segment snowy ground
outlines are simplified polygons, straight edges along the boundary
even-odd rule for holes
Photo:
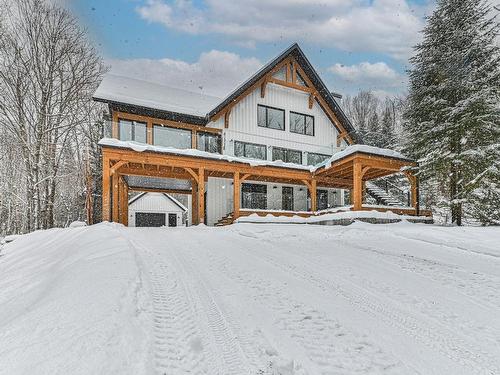
[[[333,227],[286,224],[239,224],[222,228],[136,229],[107,224],[85,228],[57,229],[24,236],[5,246],[0,259],[0,374],[362,374],[500,374],[500,228],[448,228],[419,224],[402,223],[386,225],[356,223],[347,227]]]

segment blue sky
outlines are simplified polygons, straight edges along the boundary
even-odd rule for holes
[[[287,2],[280,0],[171,0],[72,0],[68,6],[87,28],[113,73],[131,76],[219,96],[225,95],[229,90],[295,41],[299,43],[330,88],[345,94],[351,94],[360,89],[370,89],[382,94],[397,94],[404,91],[406,83],[405,71],[412,46],[419,41],[419,33],[424,23],[423,16],[432,9],[433,3],[425,0],[291,0]]]

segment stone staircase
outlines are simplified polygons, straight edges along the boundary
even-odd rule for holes
[[[228,225],[233,224],[234,221],[233,212],[230,213],[220,219],[215,225],[216,226],[224,226]]]
[[[367,193],[375,199],[377,203],[385,206],[406,206],[406,204],[401,201],[372,182],[368,181],[366,183],[366,189]]]

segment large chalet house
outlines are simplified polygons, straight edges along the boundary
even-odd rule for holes
[[[188,194],[190,222],[212,225],[231,222],[240,217],[256,213],[260,215],[319,215],[334,207],[341,207],[346,210],[390,210],[401,214],[418,215],[418,181],[411,171],[416,163],[393,151],[356,144],[353,126],[298,45],[294,44],[272,60],[223,99],[124,77],[107,75],[96,91],[94,99],[108,104],[110,115],[110,134],[100,141],[103,160],[103,219],[127,224],[129,191],[139,191]],[[366,181],[404,172],[410,183],[412,196],[408,207],[388,207],[364,204]]]

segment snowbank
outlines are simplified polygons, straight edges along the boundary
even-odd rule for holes
[[[470,375],[500,373],[500,297],[498,290],[500,279],[500,228],[464,228],[415,225],[403,222],[380,226],[357,222],[349,226],[279,225],[237,224],[221,228],[203,226],[184,228],[130,228],[109,224],[35,232],[6,245],[4,254],[0,256],[0,375],[47,374],[147,375],[152,374],[264,374],[268,375],[365,374],[397,375],[438,374]]]
[[[118,234],[116,225],[103,224],[85,228],[57,229],[35,232],[21,237],[6,245],[0,259],[0,375],[31,374],[131,374],[144,373],[148,345],[143,327],[145,301],[141,291],[141,275],[133,252],[124,238]]]

